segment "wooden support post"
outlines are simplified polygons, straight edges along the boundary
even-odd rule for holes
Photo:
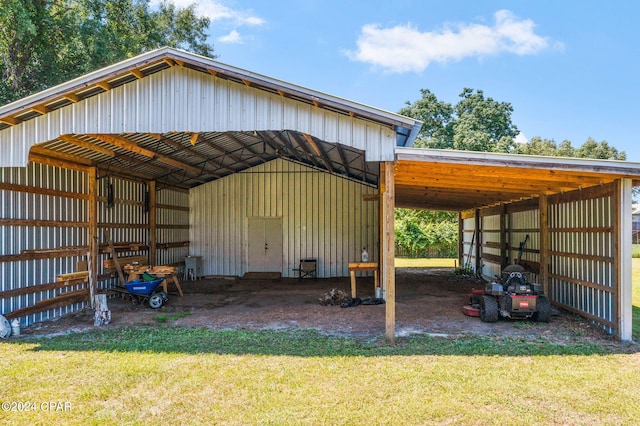
[[[389,341],[395,341],[395,242],[394,219],[395,195],[394,168],[394,162],[381,163],[381,214],[382,218],[381,237],[382,255],[380,259],[381,271],[381,276],[385,293],[386,319],[386,336]]]
[[[539,248],[540,252],[539,260],[540,264],[540,273],[539,278],[540,282],[543,286],[544,292],[548,297],[550,296],[549,279],[549,259],[548,254],[549,246],[548,233],[549,225],[548,199],[547,195],[541,195],[539,199],[539,214],[540,246]]]
[[[108,308],[106,294],[95,294],[93,304],[95,308],[94,321],[94,326],[100,326],[109,324],[111,320],[111,312]]]
[[[632,181],[628,179],[620,179],[615,181],[614,192],[612,197],[614,228],[614,277],[615,291],[614,295],[615,301],[615,334],[618,340],[627,341],[632,340],[632,262]]]
[[[502,260],[501,263],[501,272],[509,263],[509,252],[508,248],[509,244],[509,240],[507,237],[507,228],[506,230],[507,214],[508,216],[506,205],[503,205],[500,215],[500,256]]]
[[[88,238],[89,248],[87,262],[88,260],[90,301],[91,307],[95,308],[94,301],[94,297],[97,293],[98,286],[97,279],[99,249],[97,229],[98,216],[97,211],[97,200],[98,196],[97,185],[97,170],[95,167],[88,170],[88,177],[89,201],[88,212],[89,216],[88,231]]]
[[[482,221],[479,209],[475,209],[475,270],[476,274],[481,274],[482,264],[482,257],[481,253],[482,241],[481,225]]]
[[[157,255],[156,251],[157,235],[156,231],[157,225],[157,209],[156,186],[156,181],[148,181],[149,189],[149,221],[148,219],[149,227],[149,265],[153,266],[157,264]]]
[[[464,265],[464,220],[461,212],[458,215],[458,265],[461,269]]]

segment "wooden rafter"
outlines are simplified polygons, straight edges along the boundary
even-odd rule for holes
[[[234,170],[226,168],[222,163],[218,164],[212,164],[217,169],[213,170],[205,165],[210,162],[208,156],[188,147],[190,146],[185,146],[180,143],[173,140],[171,138],[165,137],[159,134],[149,134],[149,136],[161,141],[175,149],[177,151],[182,151],[187,152],[189,156],[193,156],[198,158],[202,160],[205,166],[203,170],[214,177],[219,178],[221,175],[218,170],[221,168],[233,172]],[[198,135],[195,132],[194,135]]]
[[[62,97],[63,98],[73,103],[76,103],[80,101],[81,99],[79,96],[73,93],[66,93],[68,94],[63,94]]]
[[[322,146],[318,144],[313,140],[312,136],[306,133],[302,133],[302,135],[313,150],[316,154],[316,155],[320,157],[326,168],[332,173],[334,173],[334,169],[327,155]]]
[[[97,82],[96,85],[97,86],[101,88],[105,91],[107,91],[111,90],[112,87],[111,86],[108,82],[104,81],[99,81],[101,82]]]
[[[21,120],[15,117],[7,116],[8,117],[4,117],[0,118],[0,123],[2,123],[13,126],[18,124],[22,121]]]
[[[124,137],[116,135],[90,134],[89,136],[125,150],[156,160],[165,164],[197,174],[201,173],[200,169],[191,165],[157,153],[153,151],[140,146],[134,142]]]
[[[58,140],[89,150],[105,155],[112,158],[116,156],[116,154],[113,150],[97,145],[91,143],[78,138],[78,137],[70,135],[62,135],[58,137]]]
[[[131,74],[135,76],[137,79],[141,79],[145,77],[144,73],[141,70],[137,69],[132,69],[131,72]]]

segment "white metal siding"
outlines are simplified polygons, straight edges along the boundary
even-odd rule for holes
[[[0,167],[26,165],[30,147],[35,144],[55,139],[62,134],[145,132],[165,133],[172,131],[199,132],[210,131],[292,130],[304,132],[328,142],[337,142],[366,151],[366,161],[393,161],[396,135],[393,129],[356,118],[343,115],[197,71],[179,67],[173,67],[89,98],[0,131]]]
[[[550,295],[552,299],[566,306],[612,323],[616,322],[615,313],[615,285],[613,218],[612,196],[601,197],[560,203],[549,203],[549,242],[552,253],[549,257],[551,271],[550,278]],[[613,331],[611,327],[604,327],[609,331]]]
[[[362,202],[363,195],[377,193],[377,189],[283,160],[276,160],[265,164],[192,189],[190,194],[191,220],[191,255],[203,256],[205,274],[211,275],[241,275],[247,272],[247,248],[246,221],[249,216],[278,217],[283,218],[283,276],[292,278],[301,258],[317,258],[319,277],[348,276],[348,262],[358,261],[362,247],[367,247],[373,262],[378,260],[378,202]]]
[[[481,233],[482,243],[482,255],[488,254],[500,257],[501,249],[492,246],[488,248],[487,243],[499,244],[500,240],[500,215],[493,215],[482,217]],[[496,275],[500,275],[501,269],[501,264],[485,259],[483,259],[481,273],[490,277],[494,277]]]
[[[509,263],[513,263],[520,257],[519,250],[520,244],[526,241],[522,255],[522,260],[539,263],[540,259],[540,213],[539,209],[532,209],[532,210],[513,212],[508,215],[508,245],[510,249],[508,253]],[[539,278],[537,274],[531,273],[529,279],[534,282],[537,282]],[[527,234],[529,237],[527,241]]]
[[[84,222],[88,221],[88,203],[83,200],[51,195],[44,195],[0,189],[0,218]],[[88,245],[88,232],[86,227],[28,226],[0,226],[0,255],[20,254],[24,250],[28,250]],[[55,282],[58,274],[75,271],[76,263],[83,258],[76,256],[64,258],[55,258],[25,261],[12,261],[0,262],[0,292]],[[37,164],[31,164],[25,168],[0,168],[0,182],[86,194],[88,190],[84,173]],[[57,296],[60,290],[49,290],[8,298],[0,298],[0,313],[4,314],[19,309],[34,305],[36,302]],[[22,324],[26,325],[52,317],[62,315],[81,308],[84,304],[73,304],[20,318]],[[65,287],[65,291],[79,290],[79,286]]]

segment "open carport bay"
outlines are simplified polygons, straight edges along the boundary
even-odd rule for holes
[[[385,335],[385,305],[364,305],[347,308],[320,305],[319,299],[327,292],[334,288],[350,293],[349,278],[313,279],[250,280],[233,277],[217,277],[182,282],[184,298],[170,292],[168,304],[159,310],[135,304],[125,299],[115,298],[109,299],[109,307],[112,312],[112,322],[108,327],[121,327],[139,325],[153,325],[197,327],[216,329],[313,329],[327,334],[372,339]],[[397,333],[399,337],[417,333],[457,336],[467,334],[482,336],[519,337],[531,340],[542,339],[562,344],[574,343],[578,341],[612,342],[615,338],[590,324],[588,320],[565,311],[553,316],[550,323],[502,320],[492,324],[482,323],[479,318],[464,316],[461,307],[468,303],[471,289],[481,287],[482,283],[476,279],[457,275],[449,268],[403,268],[397,270],[396,279],[398,291],[396,308],[397,320]],[[93,313],[88,309],[57,319],[34,324],[23,331],[25,335],[58,334],[92,329]],[[373,278],[358,278],[358,297],[373,297]]]

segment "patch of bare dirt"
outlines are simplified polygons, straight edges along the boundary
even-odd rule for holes
[[[385,334],[385,305],[363,305],[347,308],[320,305],[320,298],[331,289],[338,289],[351,294],[349,278],[315,279],[246,280],[238,278],[219,277],[182,282],[184,298],[170,292],[168,303],[158,311],[122,298],[109,299],[109,307],[112,312],[112,323],[106,327],[159,324],[159,318],[169,325],[218,329],[314,329],[326,334],[361,337],[378,337]],[[562,311],[553,316],[550,323],[537,323],[529,321],[502,320],[492,324],[482,323],[479,318],[464,316],[461,308],[468,303],[471,288],[482,288],[482,282],[453,274],[452,269],[398,269],[396,277],[396,332],[398,336],[422,333],[451,336],[468,334],[477,335],[520,337],[530,339],[540,338],[561,344],[583,341],[616,345],[615,339],[577,315]],[[89,309],[56,320],[35,324],[24,329],[24,335],[50,335],[88,330],[93,328],[93,314]],[[358,297],[374,297],[373,278],[358,278]]]

